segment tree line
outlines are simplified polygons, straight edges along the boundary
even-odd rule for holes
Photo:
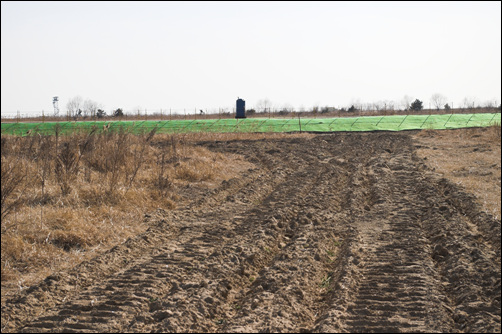
[[[246,110],[246,113],[250,115],[259,112],[277,112],[280,114],[285,114],[293,111],[319,113],[325,113],[334,111],[351,112],[366,110],[384,111],[391,110],[407,110],[417,112],[424,109],[424,102],[417,98],[413,101],[409,96],[405,96],[400,104],[402,107],[396,107],[396,103],[388,100],[366,104],[364,107],[362,103],[353,103],[349,108],[341,107],[343,108],[313,106],[309,111],[304,108],[296,109],[287,103],[281,107],[273,107],[272,102],[268,99],[262,99],[257,101],[254,107]],[[102,105],[90,99],[83,100],[80,96],[75,96],[68,101],[66,105],[67,116],[75,119],[80,118],[101,118],[109,116],[116,117],[121,117],[125,116],[123,108],[119,108],[112,110],[109,115],[104,109]],[[449,110],[454,107],[447,102],[447,98],[443,94],[436,93],[431,96],[429,103],[430,108]],[[460,108],[468,109],[472,109],[476,108],[476,104],[473,98],[464,98]],[[496,108],[501,109],[501,106],[496,106],[496,102],[490,101],[485,103],[485,108]]]

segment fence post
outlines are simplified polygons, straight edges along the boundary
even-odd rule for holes
[[[449,121],[453,115],[453,112],[449,117],[448,119],[443,126],[444,128],[446,125]]]
[[[490,120],[489,124],[492,124],[493,119],[494,119],[497,114],[498,113],[494,113],[491,120]]]
[[[382,116],[380,120],[377,122],[376,126],[378,126],[378,125],[381,121],[382,120],[383,120],[385,116]]]
[[[468,124],[474,115],[473,113],[467,122],[466,125]]]
[[[329,127],[329,131],[332,132],[332,130],[331,125],[337,120],[335,119],[327,126]]]
[[[421,126],[420,128],[421,130],[423,126],[427,120],[430,116],[430,114],[429,114],[424,121]]]
[[[399,125],[398,128],[399,130],[400,127],[408,116],[408,113]]]

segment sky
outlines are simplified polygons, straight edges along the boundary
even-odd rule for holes
[[[501,2],[454,2],[243,2],[119,2],[1,1],[1,115],[53,113],[53,96],[59,96],[59,110],[64,111],[68,102],[76,96],[97,102],[106,112],[120,108],[127,112],[139,109],[146,111],[233,108],[238,97],[246,100],[246,109],[262,106],[265,100],[272,107],[310,108],[314,106],[348,107],[352,104],[391,101],[398,107],[406,100],[419,98],[427,107],[433,94],[441,94],[454,108],[469,100],[481,104],[491,102],[498,106],[501,102]]]

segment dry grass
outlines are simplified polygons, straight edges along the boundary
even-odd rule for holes
[[[462,186],[466,191],[475,195],[478,201],[486,211],[500,219],[501,214],[501,128],[498,124],[491,127],[449,130],[425,130],[418,133],[415,137],[423,147],[418,150],[419,156],[425,158],[429,165],[445,177]]]
[[[252,166],[240,157],[215,153],[194,144],[198,140],[204,139],[204,135],[156,135],[152,133],[137,135],[123,133],[75,134],[71,136],[35,136],[22,138],[2,135],[2,182],[1,263],[2,299],[17,289],[21,289],[42,279],[52,272],[61,270],[93,256],[145,230],[149,223],[144,215],[160,209],[168,210],[183,204],[186,199],[180,189],[189,184],[196,187],[208,188],[217,186],[221,181],[231,178]]]
[[[312,137],[308,134],[245,134],[237,133],[221,134],[199,133],[169,135],[152,132],[134,136],[126,132],[106,133],[77,133],[71,136],[44,136],[18,137],[6,135],[1,136],[2,182],[1,263],[2,298],[41,280],[51,273],[73,266],[77,263],[93,257],[147,229],[151,220],[146,219],[147,215],[154,218],[158,209],[169,210],[184,204],[191,196],[184,191],[189,183],[192,188],[212,188],[252,167],[241,156],[215,153],[196,144],[201,141],[252,140],[282,138],[289,136]]]

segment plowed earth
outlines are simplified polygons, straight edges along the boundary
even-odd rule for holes
[[[469,194],[463,192],[455,185],[431,171],[417,155],[413,140],[407,133],[382,133],[323,134],[311,138],[201,143],[215,151],[243,154],[255,167],[203,194],[194,194],[192,202],[185,207],[169,212],[159,211],[146,232],[89,261],[79,264],[70,271],[51,276],[7,301],[2,308],[2,331],[7,332],[371,332],[501,332],[500,220],[485,213]]]

